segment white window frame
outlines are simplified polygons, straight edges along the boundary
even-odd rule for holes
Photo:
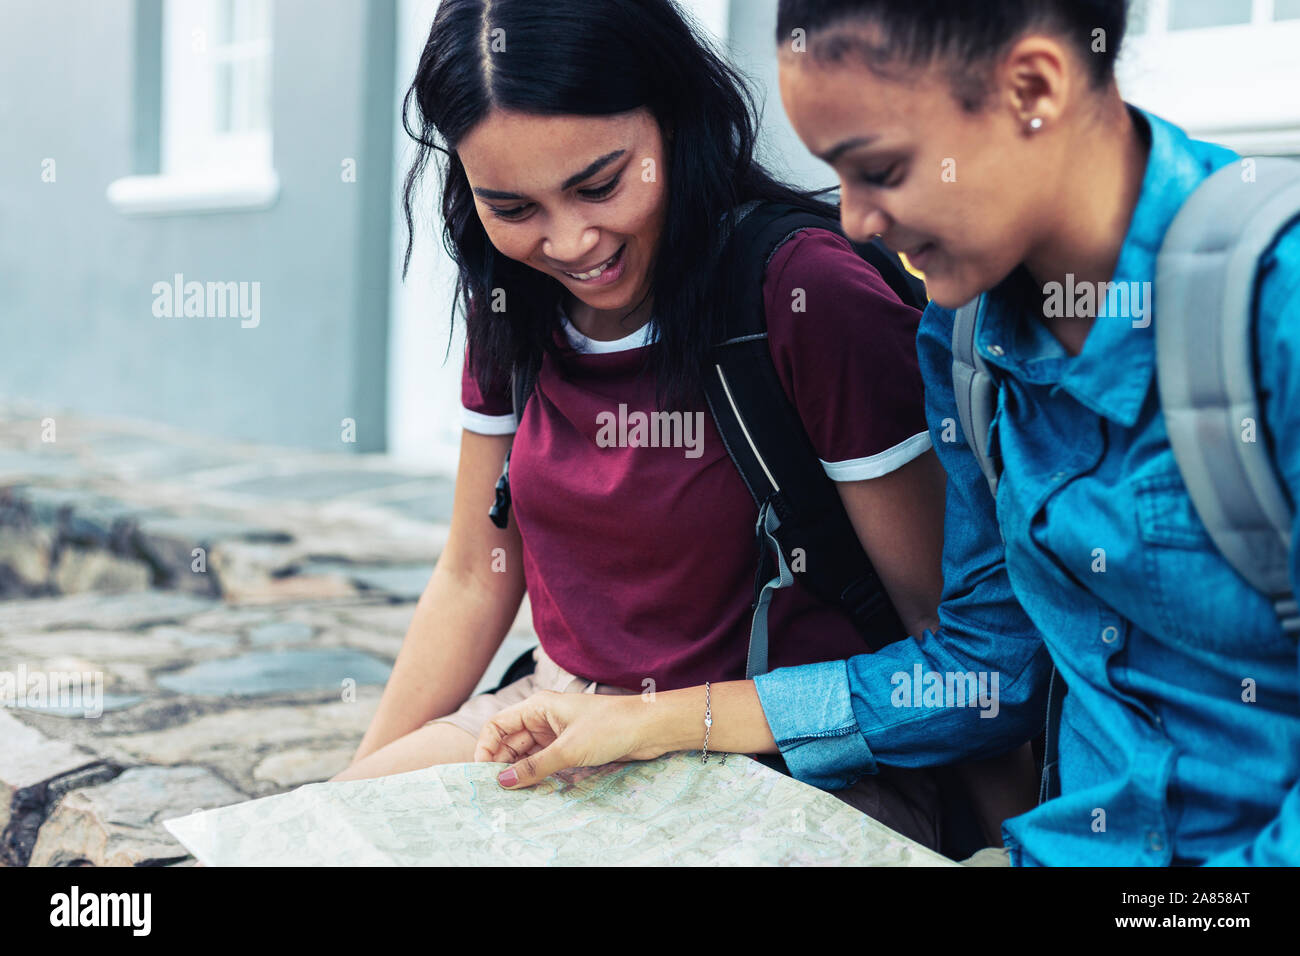
[[[1117,69],[1124,98],[1182,126],[1193,137],[1219,142],[1245,154],[1300,154],[1300,46],[1300,20],[1274,21],[1274,0],[1253,0],[1251,23],[1247,24],[1169,31],[1170,0],[1150,0],[1147,30],[1128,38]]]
[[[230,132],[218,130],[215,99],[216,64],[223,61],[266,57],[268,83],[273,52],[271,35],[245,42],[215,46],[219,15],[226,0],[164,0],[162,40],[162,90],[159,174],[124,177],[109,184],[108,200],[121,211],[130,214],[158,214],[266,209],[278,199],[279,181],[273,165],[271,115],[266,116],[267,127]]]

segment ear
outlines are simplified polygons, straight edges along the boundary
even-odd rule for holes
[[[995,82],[998,99],[1016,123],[1030,135],[1037,129],[1048,129],[1064,115],[1068,101],[1081,80],[1080,65],[1061,40],[1046,34],[1030,34],[1018,41],[1003,58],[996,69]],[[1031,126],[1034,120],[1041,120],[1036,126]]]

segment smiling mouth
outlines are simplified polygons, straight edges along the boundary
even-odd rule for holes
[[[623,244],[614,255],[604,262],[598,265],[594,269],[581,273],[577,273],[565,272],[564,274],[577,281],[591,281],[599,277],[608,269],[618,264],[626,247]]]
[[[936,244],[931,241],[911,250],[907,250],[902,253],[914,266],[920,260],[927,258],[936,248]]]

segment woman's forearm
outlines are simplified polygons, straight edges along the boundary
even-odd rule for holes
[[[709,695],[712,723],[709,735],[709,751],[743,753],[777,753],[778,748],[767,722],[753,681],[744,680],[710,684]],[[653,703],[647,703],[648,735],[656,751],[667,752],[702,748],[705,735],[705,687],[699,686],[656,694]]]
[[[435,570],[418,604],[374,717],[353,758],[353,763],[433,719],[452,712],[467,698],[482,677],[517,615],[523,594],[523,581],[496,576],[487,583],[468,575],[459,575],[441,566]]]

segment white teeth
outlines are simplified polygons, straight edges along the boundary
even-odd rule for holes
[[[606,271],[618,257],[620,253],[616,253],[614,256],[591,271],[581,274],[565,273],[575,279],[581,281],[589,281],[598,277]]]

